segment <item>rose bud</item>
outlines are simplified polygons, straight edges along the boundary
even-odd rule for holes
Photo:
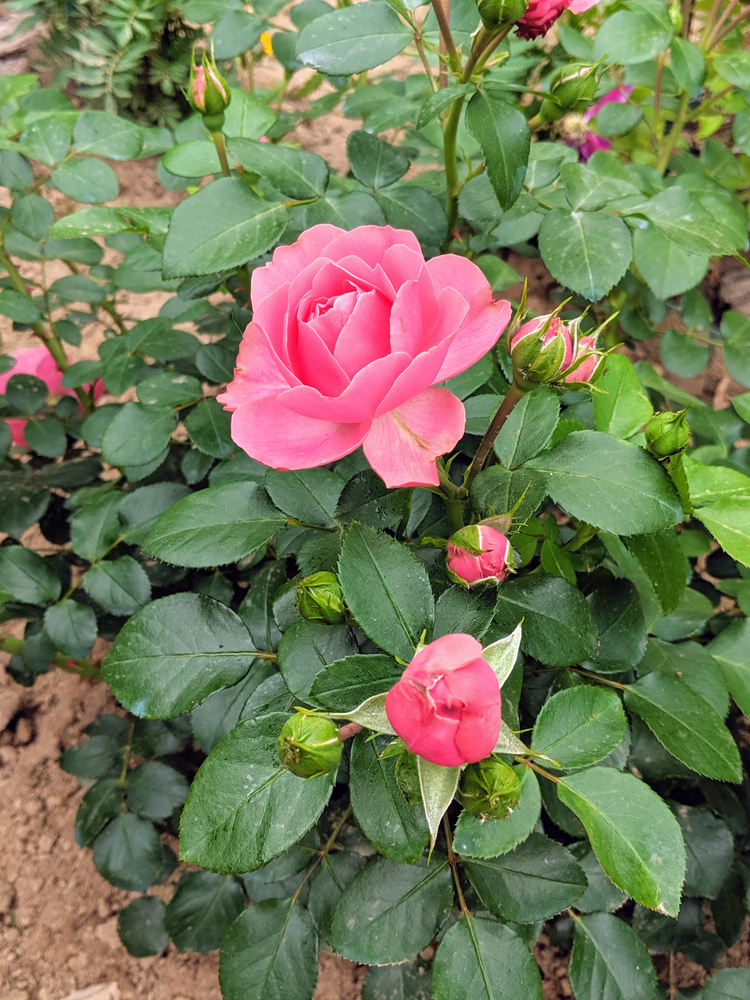
[[[520,19],[526,10],[529,0],[477,0],[477,7],[484,26],[488,31],[496,31],[502,28],[515,23]]]
[[[510,355],[513,363],[514,381],[522,388],[529,390],[536,384],[558,381],[563,373],[573,362],[573,339],[565,323],[555,314],[538,317],[523,324],[510,341]]]
[[[305,778],[312,778],[325,774],[338,767],[342,758],[343,745],[338,728],[331,720],[300,710],[285,723],[279,736],[279,756],[284,767],[296,775]]]
[[[645,432],[647,450],[659,460],[681,452],[687,447],[690,437],[690,427],[685,421],[687,408],[676,413],[670,412],[658,412],[646,423]]]
[[[527,39],[532,39],[544,35],[567,8],[576,14],[582,13],[596,4],[599,0],[554,0],[531,0],[522,18],[517,23],[516,32],[518,36]]]
[[[337,576],[331,572],[318,572],[303,579],[296,587],[295,599],[300,615],[308,621],[330,624],[341,624],[347,619],[347,611],[342,591]]]
[[[581,361],[573,370],[565,374],[564,381],[567,385],[582,384],[590,384],[599,375],[604,365],[604,355],[597,351],[597,335],[582,336],[577,342],[574,363]]]
[[[447,567],[450,578],[455,582],[467,588],[472,588],[497,585],[505,579],[507,571],[513,564],[513,551],[508,539],[502,532],[489,525],[481,524],[467,526],[456,532],[448,542],[447,557]]]
[[[515,770],[504,762],[491,757],[480,762],[470,765],[463,773],[459,794],[462,803],[467,812],[481,820],[502,820],[507,819],[520,800],[521,787],[519,778]]]
[[[498,680],[490,665],[483,657],[481,644],[468,634],[449,634],[438,639],[419,650],[399,680],[386,696],[385,708],[390,723],[411,752],[433,763],[449,767],[480,761],[491,753],[497,741],[501,724],[501,696]]]
[[[594,65],[578,63],[573,63],[558,70],[552,77],[549,87],[549,97],[543,101],[540,113],[541,121],[550,122],[560,118],[567,113],[582,113],[586,111],[595,95],[597,87],[597,73],[598,64]]]
[[[231,102],[231,93],[227,82],[220,73],[212,56],[204,52],[200,66],[192,62],[189,83],[188,100],[192,107],[210,120],[205,123],[210,132],[222,128],[224,112]]]

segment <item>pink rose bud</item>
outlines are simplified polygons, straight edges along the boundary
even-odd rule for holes
[[[492,668],[484,658],[481,644],[468,634],[450,634],[437,639],[420,650],[386,697],[386,713],[391,724],[411,752],[433,763],[451,767],[482,760],[491,754],[496,744],[501,726],[501,695],[498,680]]]
[[[510,319],[510,303],[494,300],[488,280],[476,265],[463,256],[446,254],[426,260],[414,233],[385,226],[360,226],[349,232],[325,223],[306,230],[295,243],[277,248],[270,263],[253,271],[251,289],[253,316],[240,345],[233,381],[218,399],[232,413],[231,436],[235,443],[256,460],[278,469],[303,469],[332,463],[362,447],[366,458],[388,487],[439,486],[436,458],[453,450],[465,431],[465,409],[459,398],[439,384],[470,367],[494,347]]]
[[[195,66],[191,86],[191,102],[196,110],[201,112],[205,111],[205,98],[206,76],[203,66]]]
[[[447,559],[448,572],[453,581],[468,588],[497,585],[505,579],[507,571],[513,564],[513,552],[508,538],[496,528],[486,525],[469,525],[456,532],[448,542]]]
[[[567,8],[576,14],[582,13],[596,4],[598,0],[553,0],[530,0],[525,12],[516,25],[516,32],[521,38],[532,39],[544,35]]]
[[[569,367],[573,360],[573,339],[567,325],[557,316],[553,314],[539,317],[524,324],[512,338],[510,345],[510,353],[513,364],[515,381],[523,388],[528,389],[539,383],[553,382],[559,379],[563,371]]]
[[[219,72],[215,62],[210,55],[204,51],[201,64],[197,66],[194,62],[191,66],[188,97],[189,102],[194,109],[209,118],[222,116],[231,101],[231,95],[227,82]],[[216,127],[220,128],[223,123],[223,119]]]
[[[575,360],[582,359],[580,365],[564,376],[564,381],[569,384],[579,384],[592,382],[600,372],[604,358],[602,354],[597,351],[596,336],[582,336],[578,341]]]

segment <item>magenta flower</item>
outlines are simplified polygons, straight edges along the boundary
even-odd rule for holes
[[[251,297],[254,313],[242,339],[233,381],[219,399],[232,414],[232,439],[254,459],[278,469],[310,468],[336,461],[362,445],[368,461],[389,487],[439,484],[435,459],[453,449],[465,431],[465,409],[457,396],[435,384],[466,370],[494,346],[509,320],[511,309],[507,301],[494,302],[489,284],[477,265],[458,255],[442,255],[426,261],[412,232],[365,225],[348,232],[324,223],[307,230],[294,244],[276,249],[272,262],[252,273]]]
[[[569,9],[572,13],[579,14],[596,5],[597,0],[554,0],[531,0],[523,16],[516,24],[516,34],[526,39],[531,39],[545,35],[562,13]]]
[[[605,105],[611,103],[626,103],[634,88],[633,85],[623,85],[609,91],[596,103],[589,108],[583,115],[583,119],[586,124],[596,116]],[[612,144],[609,140],[595,133],[586,130],[585,136],[578,146],[579,150],[579,161],[586,162],[595,152],[609,150]]]
[[[491,754],[496,744],[501,725],[501,695],[498,679],[489,663],[484,659],[482,647],[478,640],[466,634],[449,634],[438,639],[419,650],[401,678],[387,694],[385,706],[389,721],[410,751],[435,764],[453,767],[482,760]]]
[[[457,583],[469,588],[501,583],[505,579],[508,569],[513,563],[513,552],[508,538],[500,531],[490,525],[484,524],[464,527],[455,533],[449,541],[447,552],[447,563],[449,574]]]

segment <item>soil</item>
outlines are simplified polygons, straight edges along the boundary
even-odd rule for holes
[[[128,956],[117,935],[117,913],[135,895],[112,887],[96,872],[90,851],[78,848],[73,839],[74,818],[83,790],[78,780],[60,770],[56,760],[64,749],[80,742],[83,728],[102,712],[122,712],[106,687],[57,670],[39,678],[32,689],[19,688],[0,665],[0,842],[4,846],[0,879],[0,1000],[220,1000],[217,954],[179,954],[171,943],[164,955],[140,960]],[[346,169],[345,140],[358,123],[338,112],[298,126],[292,139],[327,158],[338,172]],[[111,164],[120,179],[120,203],[140,206],[178,203],[184,195],[164,190],[156,179],[153,160]],[[366,969],[323,952],[315,1000],[357,1000]],[[750,273],[732,260],[715,263],[702,288],[707,295],[750,315]],[[552,945],[545,931],[534,951],[543,975],[543,1000],[562,1000],[573,995],[567,975],[569,953]],[[721,408],[732,396],[747,391],[729,378],[717,353],[703,374],[693,379],[674,379],[681,387]],[[540,261],[513,254],[508,261],[529,283],[529,306],[537,312],[550,311],[557,286]],[[700,985],[707,972],[677,953],[671,972],[664,956],[655,958],[662,983],[685,988]],[[130,322],[156,315],[169,293],[118,294],[119,315]],[[68,349],[72,360],[95,357],[106,324],[94,323],[85,328],[82,346]],[[750,919],[741,941],[727,952],[727,966],[750,967]],[[29,344],[28,334],[12,332],[10,321],[0,318],[3,351]],[[662,373],[656,342],[639,342],[632,356],[650,361]],[[58,192],[48,192],[59,216],[78,207]],[[0,72],[21,72],[27,67],[14,50]],[[255,82],[268,88],[278,80],[274,71],[260,66]],[[47,264],[47,282],[68,273],[60,261]],[[48,543],[32,529],[24,543],[43,549]],[[22,262],[20,271],[29,278],[40,277],[36,265]],[[22,635],[23,621],[4,624],[2,631]],[[520,284],[503,293],[516,301],[520,296]],[[410,72],[409,62],[394,61],[397,72]],[[161,886],[151,890],[168,898],[172,887]],[[106,250],[105,263],[118,259],[112,250]],[[105,646],[93,652],[103,657]]]

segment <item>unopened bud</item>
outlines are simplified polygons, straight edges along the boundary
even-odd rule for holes
[[[604,355],[597,350],[597,335],[588,335],[579,338],[576,343],[575,355],[573,361],[574,368],[564,375],[564,381],[567,385],[586,384],[592,383],[601,372],[604,365]]]
[[[528,6],[529,0],[477,0],[477,7],[484,26],[488,31],[495,31],[516,23],[524,14]]]
[[[479,524],[465,527],[456,532],[448,542],[447,557],[448,574],[454,582],[471,589],[497,585],[502,582],[513,565],[513,552],[509,540],[502,532],[487,524]]]
[[[658,459],[662,459],[681,452],[687,447],[690,437],[690,429],[685,420],[687,409],[675,413],[671,412],[658,412],[646,424],[645,431],[647,450]]]
[[[279,756],[284,767],[296,775],[305,778],[312,778],[325,774],[338,767],[342,756],[343,746],[338,727],[331,720],[300,710],[285,723],[279,736]]]
[[[341,587],[335,574],[331,572],[319,572],[305,578],[297,585],[295,599],[300,615],[308,621],[330,624],[341,624],[347,619],[347,611]]]
[[[467,812],[481,820],[506,820],[519,803],[521,791],[520,779],[513,768],[501,761],[490,757],[478,763],[469,765],[464,771],[459,792],[461,801]]]
[[[558,316],[553,314],[539,317],[523,324],[510,341],[510,354],[513,364],[514,380],[522,389],[529,390],[537,384],[559,381],[563,371],[570,367],[573,360],[573,340],[566,326]]]
[[[223,123],[223,114],[231,101],[231,93],[227,82],[219,71],[212,56],[204,51],[201,64],[197,66],[194,61],[191,65],[189,85],[188,100],[193,108],[204,116],[213,119],[222,118],[219,129]]]
[[[568,112],[581,114],[587,110],[596,93],[598,64],[573,63],[563,67],[554,74],[549,85],[549,97],[544,100],[539,114],[543,121],[553,121],[562,117]]]

